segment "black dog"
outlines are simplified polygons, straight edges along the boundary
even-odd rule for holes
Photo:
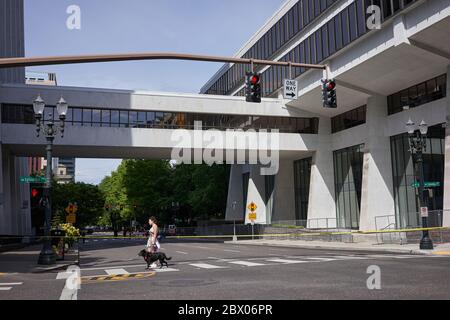
[[[149,269],[151,264],[159,260],[160,268],[162,268],[164,264],[168,268],[168,264],[166,260],[171,260],[172,258],[171,257],[167,257],[165,253],[161,252],[155,253],[151,253],[146,250],[146,249],[144,249],[140,251],[138,255],[143,257],[147,264],[147,269]]]

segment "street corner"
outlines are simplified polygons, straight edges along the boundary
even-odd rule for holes
[[[105,283],[112,282],[117,282],[137,280],[145,280],[154,277],[157,273],[153,271],[154,272],[145,272],[128,274],[108,275],[87,276],[81,277],[81,283],[84,284]]]

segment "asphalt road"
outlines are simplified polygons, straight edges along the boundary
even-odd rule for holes
[[[450,299],[450,256],[416,256],[384,253],[319,250],[227,244],[221,242],[169,240],[162,243],[162,250],[172,257],[169,268],[146,270],[144,261],[136,255],[143,247],[145,240],[113,239],[90,239],[81,249],[81,271],[82,283],[79,291],[66,286],[69,275],[63,270],[39,274],[0,274],[0,300],[17,299],[40,299],[117,300],[214,300],[218,299],[235,300],[352,299]],[[374,275],[366,273],[371,266],[380,271],[380,289],[369,290],[367,284],[368,278]],[[371,277],[370,284],[376,284]]]

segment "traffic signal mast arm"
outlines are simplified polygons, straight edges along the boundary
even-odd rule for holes
[[[194,61],[217,62],[257,65],[282,66],[326,70],[326,66],[322,65],[288,62],[265,60],[240,58],[219,56],[213,56],[175,53],[132,53],[128,54],[115,54],[93,55],[61,56],[54,56],[27,58],[6,58],[0,59],[0,68],[36,66],[70,64],[87,63],[125,61],[148,60],[183,60]]]

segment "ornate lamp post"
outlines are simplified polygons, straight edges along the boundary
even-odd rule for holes
[[[413,122],[410,118],[406,125],[407,132],[409,137],[410,151],[417,165],[415,170],[418,170],[419,184],[419,204],[421,208],[427,207],[427,202],[424,196],[424,191],[425,183],[424,179],[423,158],[423,152],[426,151],[426,138],[428,130],[428,126],[423,119],[418,128],[420,130],[416,130],[415,122]],[[429,236],[429,231],[424,229],[420,245],[420,249],[425,250],[432,250],[434,247],[431,239]],[[422,224],[423,228],[428,228],[428,217],[422,215]]]
[[[68,105],[62,97],[57,104],[57,111],[59,115],[59,127],[56,127],[52,120],[45,122],[43,118],[45,106],[45,103],[40,94],[35,100],[33,104],[36,122],[37,137],[39,137],[41,132],[45,135],[47,144],[46,151],[46,158],[47,162],[46,173],[46,181],[44,188],[42,203],[45,208],[44,235],[45,235],[43,246],[38,260],[38,264],[45,265],[50,265],[55,263],[56,257],[51,245],[50,233],[51,229],[51,217],[52,213],[51,202],[52,174],[52,156],[53,142],[59,131],[62,137],[64,136],[65,122],[66,116],[68,109]]]

